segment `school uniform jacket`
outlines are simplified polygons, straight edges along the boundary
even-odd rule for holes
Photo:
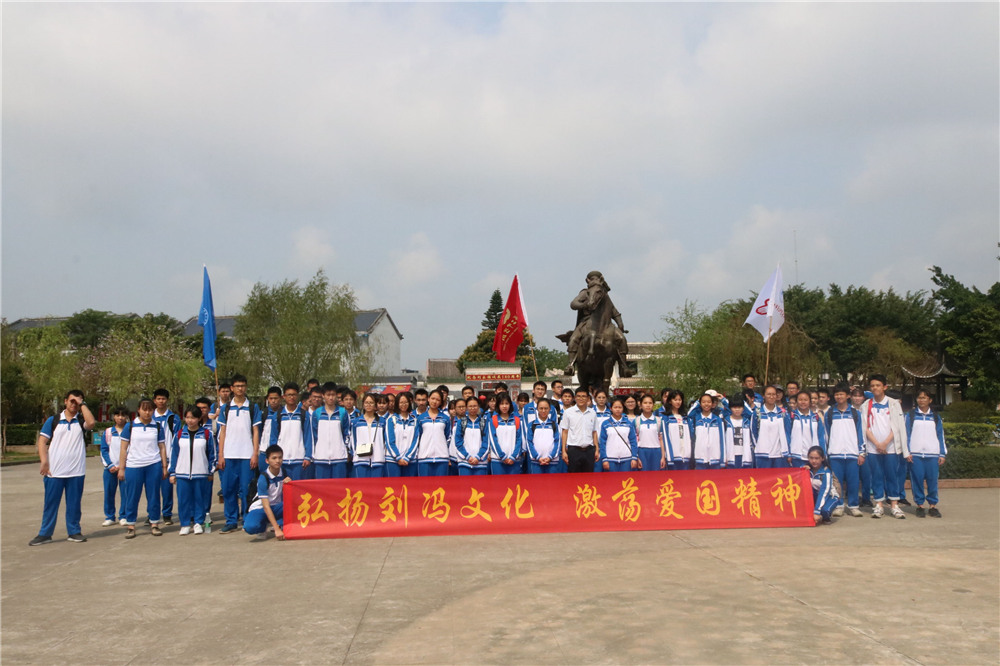
[[[678,414],[665,414],[661,420],[664,441],[666,449],[667,462],[678,463],[690,461],[692,439],[690,425],[686,418]]]
[[[893,434],[893,441],[894,452],[907,457],[909,453],[906,432],[905,418],[899,400],[886,396],[888,402],[889,420],[890,428]],[[875,446],[867,438],[868,430],[872,429],[873,411],[887,408],[875,402],[873,397],[862,403],[861,412],[864,422],[865,439],[868,453],[877,453]],[[893,451],[887,449],[887,453],[892,453]]]
[[[451,418],[446,410],[439,410],[437,416],[432,418],[428,410],[417,416],[414,437],[406,457],[411,461],[415,460],[423,462],[449,462],[449,441],[451,432]]]
[[[292,411],[288,411],[287,405],[282,407],[277,416],[281,423],[280,427],[272,427],[271,436],[271,444],[277,444],[283,449],[283,464],[297,464],[307,460],[312,460],[312,428],[307,412],[300,404]]]
[[[105,469],[118,466],[120,454],[120,443],[121,435],[124,429],[118,430],[114,425],[105,430],[100,448],[101,456]]]
[[[397,462],[400,458],[411,461],[406,455],[410,448],[414,438],[416,422],[416,418],[411,411],[405,418],[398,414],[388,414],[386,426],[386,460],[392,462]]]
[[[351,448],[351,424],[348,418],[346,410],[338,405],[332,412],[322,405],[313,412],[311,423],[313,442],[313,462],[326,464],[346,462]]]
[[[350,436],[351,450],[354,465],[384,465],[386,457],[386,420],[376,414],[370,425],[362,414],[351,420],[350,427]],[[372,443],[372,452],[370,456],[361,457],[357,455],[358,445]]]
[[[785,413],[776,405],[773,411],[769,411],[765,406],[761,405],[757,413],[759,423],[755,451],[755,455],[772,459],[785,458],[789,457],[788,435],[785,425]]]
[[[486,423],[492,459],[499,461],[509,459],[518,460],[523,452],[523,442],[519,416],[511,415],[505,419],[498,414],[494,414]]]
[[[785,426],[789,449],[789,455],[803,460],[807,458],[809,448],[813,446],[820,446],[826,453],[826,431],[823,418],[819,415],[812,412],[801,414],[797,408],[786,414],[785,419]]]
[[[941,416],[932,410],[925,413],[916,408],[906,414],[906,430],[910,455],[923,458],[945,458],[947,453]]]
[[[461,467],[484,467],[488,464],[489,444],[488,434],[486,432],[486,422],[482,415],[477,415],[474,419],[467,416],[462,417],[456,425],[454,436],[455,445],[458,453],[458,462]],[[479,462],[474,466],[467,460],[471,457],[477,458]]]
[[[527,427],[527,449],[530,460],[537,462],[543,457],[547,457],[553,460],[558,460],[560,456],[561,444],[561,438],[557,418],[550,412],[546,420],[542,421],[535,417]]]
[[[688,417],[694,443],[694,457],[696,463],[716,465],[725,460],[725,444],[726,438],[724,421],[722,415],[712,412],[706,417],[700,409]]]
[[[169,469],[169,475],[182,479],[192,479],[209,477],[216,463],[216,457],[211,428],[207,425],[199,427],[192,433],[186,424],[174,436],[171,443],[172,454]]]
[[[825,415],[825,422],[827,433],[827,454],[829,458],[845,459],[852,458],[856,459],[864,454],[864,437],[861,413],[848,403],[846,410],[841,411],[836,405],[832,405]]]
[[[632,421],[623,415],[618,421],[612,415],[601,422],[598,439],[598,444],[601,462],[614,462],[618,463],[638,459],[637,448],[638,444],[635,429]]]

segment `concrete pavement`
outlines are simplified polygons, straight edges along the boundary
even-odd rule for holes
[[[832,525],[814,528],[363,539],[256,543],[243,533],[178,536],[176,524],[156,539],[140,526],[136,540],[124,541],[124,527],[102,528],[100,465],[90,458],[84,498],[84,544],[67,543],[61,517],[52,545],[28,548],[41,518],[42,484],[35,465],[8,467],[0,471],[0,602],[0,655],[4,663],[117,664],[269,663],[424,664],[897,663],[997,663],[1000,659],[1000,489],[955,489],[942,492],[942,519],[844,518]]]

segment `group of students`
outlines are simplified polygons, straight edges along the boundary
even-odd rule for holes
[[[663,389],[659,406],[649,393],[610,398],[604,389],[566,388],[557,380],[550,387],[542,380],[513,400],[503,383],[487,398],[468,386],[452,401],[447,386],[392,395],[358,394],[346,387],[309,380],[303,395],[295,382],[269,388],[263,410],[248,398],[246,377],[237,375],[220,388],[218,403],[201,397],[180,416],[169,410],[169,391],[159,388],[151,399],[141,399],[135,418],[118,408],[103,438],[105,527],[119,523],[126,527],[125,539],[135,538],[139,503],[144,492],[151,535],[162,535],[161,523],[173,523],[173,492],[176,487],[180,535],[210,531],[213,478],[219,472],[225,520],[221,533],[262,534],[270,527],[282,539],[280,497],[284,480],[458,475],[747,468],[806,467],[811,470],[817,523],[845,513],[861,517],[860,505],[872,505],[872,518],[883,517],[887,499],[893,516],[904,519],[905,478],[911,476],[917,516],[938,516],[937,471],[947,453],[940,416],[930,409],[931,394],[919,391],[916,408],[904,415],[899,401],[887,396],[885,376],[871,376],[869,393],[840,384],[832,390],[833,402],[805,391],[790,391],[786,402],[779,387],[768,385],[760,395],[752,375],[743,376],[742,391],[727,397],[709,389],[689,404],[680,390]],[[83,432],[95,424],[78,390],[68,393],[65,412],[44,422],[38,441],[46,492],[41,531],[30,545],[51,541],[61,494],[67,496],[67,528],[71,541],[84,541],[79,524],[84,466]],[[121,504],[116,515],[116,493],[121,489]]]

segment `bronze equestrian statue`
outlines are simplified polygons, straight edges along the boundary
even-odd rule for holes
[[[628,332],[624,327],[621,316],[608,295],[610,289],[599,271],[592,271],[587,276],[587,288],[580,291],[570,304],[570,308],[577,311],[577,321],[574,330],[555,337],[568,344],[569,364],[565,371],[567,375],[577,374],[581,386],[588,388],[601,387],[608,391],[614,367],[617,362],[621,378],[633,376],[626,363],[627,343],[625,336]]]

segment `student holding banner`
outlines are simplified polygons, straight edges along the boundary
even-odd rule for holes
[[[559,472],[559,433],[558,424],[551,410],[551,402],[544,397],[537,400],[532,421],[526,426],[529,473],[536,474]]]

